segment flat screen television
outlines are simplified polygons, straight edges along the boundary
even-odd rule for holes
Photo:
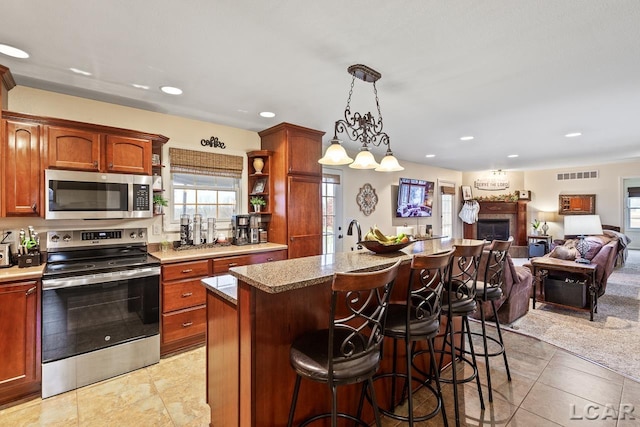
[[[404,178],[400,178],[399,183],[397,203],[396,216],[404,218],[411,217],[431,217],[434,193],[434,182],[423,180]]]

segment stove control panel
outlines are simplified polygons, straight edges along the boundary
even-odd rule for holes
[[[110,245],[119,245],[131,243],[146,244],[146,229],[142,228],[132,228],[128,229],[90,230],[56,231],[49,231],[47,234],[47,249],[54,249],[77,248]]]

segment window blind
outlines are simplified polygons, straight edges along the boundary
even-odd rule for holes
[[[199,175],[221,176],[241,179],[243,168],[243,157],[239,156],[212,153],[176,148],[169,148],[170,164],[170,171],[173,173],[187,173]]]
[[[441,186],[440,189],[441,189],[441,193],[444,194],[455,195],[455,187],[451,186]]]
[[[628,197],[640,197],[640,187],[628,187]]]

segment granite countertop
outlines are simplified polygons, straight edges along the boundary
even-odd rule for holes
[[[237,278],[229,274],[220,275],[206,278],[201,280],[202,285],[208,290],[214,293],[235,305],[237,305]]]
[[[5,282],[24,280],[35,279],[41,279],[46,264],[43,263],[39,266],[23,268],[16,266],[5,268],[0,269],[0,283]]]
[[[474,244],[482,242],[477,240],[461,239],[438,239],[434,240],[417,241],[400,251],[382,254],[376,254],[367,250],[313,256],[254,265],[235,267],[231,268],[229,272],[240,280],[262,291],[269,293],[278,293],[323,283],[331,279],[335,272],[349,272],[389,266],[399,259],[402,263],[409,262],[414,254],[421,253],[431,254],[449,250],[455,245]]]
[[[210,248],[180,250],[178,251],[171,249],[166,252],[157,251],[149,253],[159,259],[162,264],[166,264],[178,262],[210,258],[250,254],[254,253],[281,250],[287,249],[287,245],[272,243],[260,243],[262,244],[243,245],[239,246],[233,245]]]

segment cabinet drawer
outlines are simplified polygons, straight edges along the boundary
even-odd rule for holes
[[[265,252],[243,255],[228,257],[217,258],[213,259],[213,273],[218,274],[228,272],[229,268],[237,266],[241,266],[261,263],[287,259],[286,251],[271,251],[269,252]]]
[[[200,278],[188,280],[169,283],[163,283],[162,289],[163,313],[169,312],[205,304],[206,302],[206,291],[200,282]]]
[[[162,266],[162,282],[172,280],[199,277],[203,277],[209,275],[209,260],[200,260],[198,261],[186,262],[166,265]]]
[[[204,335],[206,331],[206,307],[205,305],[181,311],[162,315],[162,343],[167,344],[179,340],[195,336],[200,334]]]

